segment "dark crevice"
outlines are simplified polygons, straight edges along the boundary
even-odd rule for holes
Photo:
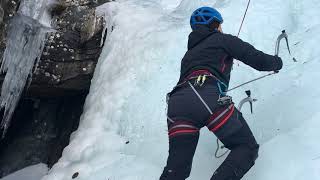
[[[15,171],[34,164],[43,163],[47,164],[50,168],[61,157],[63,149],[68,145],[70,134],[77,129],[82,112],[82,108],[85,100],[86,94],[68,97],[64,97],[52,99],[48,98],[30,99],[22,99],[12,119],[12,124],[8,130],[7,136],[0,143],[0,178]]]

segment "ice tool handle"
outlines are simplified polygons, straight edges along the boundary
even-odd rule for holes
[[[244,92],[247,94],[247,97],[240,101],[238,108],[240,112],[242,107],[246,102],[249,102],[250,106],[251,113],[253,113],[253,102],[257,101],[257,99],[253,99],[251,96],[251,92],[252,91],[248,90]]]

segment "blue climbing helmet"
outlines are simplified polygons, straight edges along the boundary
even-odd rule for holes
[[[195,29],[195,25],[209,25],[214,21],[216,21],[220,23],[221,24],[223,23],[223,19],[221,15],[216,9],[209,7],[201,7],[194,11],[192,15],[191,14],[190,23],[192,29]]]

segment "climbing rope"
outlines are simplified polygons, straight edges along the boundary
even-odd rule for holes
[[[219,149],[224,149],[224,146],[223,145],[221,146],[220,147],[219,140],[217,137],[217,148],[215,153],[215,157],[218,158],[220,158],[227,154],[230,151],[228,150],[223,153],[224,154],[218,155]],[[249,0],[247,4],[247,6],[243,17],[242,20],[237,36],[238,38],[241,31],[244,21],[246,17],[247,13],[251,0]],[[250,82],[246,82],[248,83],[245,83],[236,87],[231,89],[232,90],[240,87],[246,84],[250,83]],[[251,82],[255,81],[258,80],[258,79],[254,79],[256,80],[252,80]],[[258,78],[260,79],[263,78],[262,76],[261,78]]]
[[[215,156],[216,158],[220,158],[227,154],[229,151],[230,150],[226,150],[223,154],[219,155],[218,156],[219,148],[222,149],[226,147],[222,146],[224,145],[220,146],[218,137],[216,141],[217,145],[217,148],[215,152]]]
[[[251,0],[249,0],[244,14],[240,27],[238,32],[237,36],[238,38],[241,31],[244,21],[246,17],[247,12],[250,4]]]
[[[247,6],[243,17],[242,20],[238,33],[237,36],[238,38],[241,31],[244,21],[246,17],[247,12],[251,1],[249,0]],[[239,66],[239,62],[235,63],[238,65],[236,66]]]

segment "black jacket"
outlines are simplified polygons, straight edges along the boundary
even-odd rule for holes
[[[190,33],[189,37],[188,46],[188,50],[182,60],[181,65],[181,70],[180,79],[178,83],[180,83],[192,72],[196,70],[204,69],[209,71],[213,74],[223,82],[228,85],[230,78],[230,73],[232,68],[233,62],[233,58],[237,59],[259,71],[271,71],[280,70],[282,67],[282,61],[279,57],[266,54],[256,49],[251,45],[234,36],[228,34],[224,34],[217,31],[210,31],[208,27],[203,26],[199,26],[197,29]]]

